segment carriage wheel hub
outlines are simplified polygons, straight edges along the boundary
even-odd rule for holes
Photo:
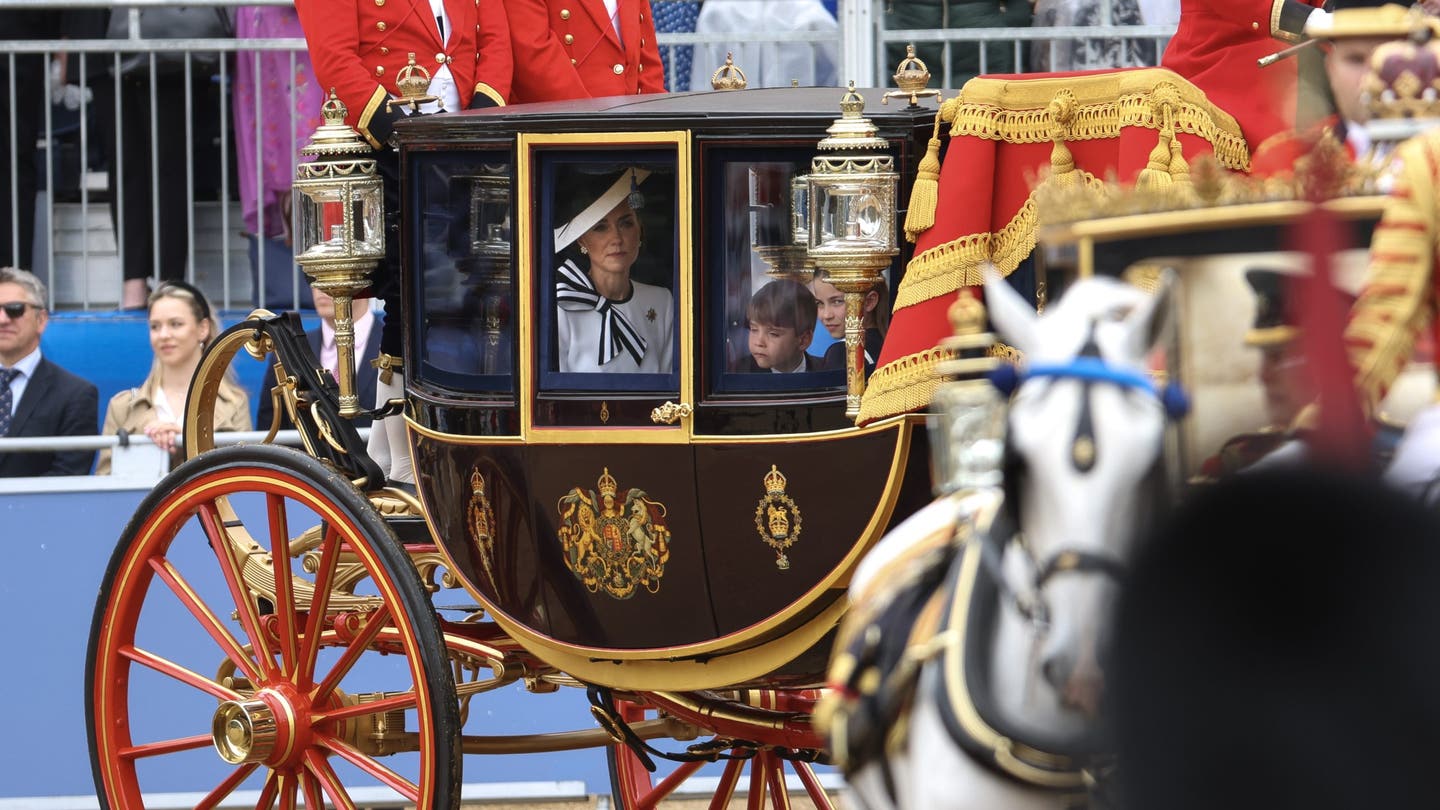
[[[226,701],[221,703],[214,716],[212,724],[213,743],[221,758],[233,765],[248,762],[263,762],[273,753],[278,735],[274,712],[264,700],[253,699],[242,701]]]

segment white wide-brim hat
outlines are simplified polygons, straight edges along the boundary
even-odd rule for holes
[[[627,168],[615,182],[600,196],[569,221],[554,229],[554,249],[557,253],[566,248],[597,223],[626,198],[633,188],[637,188],[650,174],[650,170],[637,168]]]

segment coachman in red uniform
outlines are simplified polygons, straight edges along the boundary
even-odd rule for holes
[[[333,87],[350,112],[347,121],[377,149],[382,148],[394,122],[405,114],[398,108],[386,111],[385,100],[399,94],[394,81],[411,54],[433,76],[447,67],[461,109],[507,104],[511,92],[513,69],[508,18],[504,0],[443,0],[443,10],[450,30],[443,32],[430,0],[295,0],[318,81],[327,91]]]
[[[663,70],[656,39],[655,25],[648,0],[507,0],[516,70],[513,101],[518,103],[665,92]]]

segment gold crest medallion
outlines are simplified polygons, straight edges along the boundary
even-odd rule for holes
[[[618,482],[605,467],[597,482],[597,491],[576,486],[556,503],[561,525],[557,533],[563,546],[565,564],[592,593],[602,589],[616,599],[629,599],[640,589],[657,594],[669,554],[671,533],[663,521],[668,511],[664,505],[649,498],[643,490],[632,488],[619,492]]]
[[[797,542],[801,532],[802,517],[799,508],[786,493],[787,479],[773,463],[771,471],[764,476],[763,482],[766,494],[757,504],[754,521],[761,539],[777,553],[776,566],[781,570],[788,570],[790,563],[786,551]]]
[[[470,478],[471,492],[468,504],[466,524],[472,546],[477,549],[479,558],[485,574],[492,587],[496,586],[494,569],[495,518],[493,508],[489,499],[484,478],[478,469],[474,469]]]

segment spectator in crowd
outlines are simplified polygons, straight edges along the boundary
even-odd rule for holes
[[[517,5],[513,0],[477,0],[473,5],[435,0],[385,4],[366,0],[295,0],[316,76],[322,88],[333,88],[348,110],[347,122],[373,147],[384,190],[386,257],[376,269],[374,291],[384,302],[379,361],[386,364],[376,389],[376,406],[403,395],[402,354],[403,315],[399,278],[399,157],[389,142],[394,123],[412,111],[386,102],[401,95],[395,83],[411,52],[424,59],[431,74],[429,94],[439,98],[416,111],[421,114],[503,105],[511,100],[513,69],[510,28],[522,22],[506,13]],[[392,482],[414,484],[414,477],[403,417],[396,415],[374,424],[367,450]],[[553,79],[543,65],[528,63],[523,73],[545,83]]]
[[[668,33],[691,33],[695,31],[702,0],[652,0],[651,4],[654,15],[657,34]],[[677,45],[660,48],[660,56],[664,70],[666,90],[681,91],[692,86],[693,45]]]
[[[352,316],[354,327],[354,351],[357,395],[361,404],[367,406],[375,401],[377,371],[371,364],[379,355],[380,343],[380,330],[375,327],[375,317],[369,306],[369,299],[357,299],[353,301]],[[338,353],[335,337],[335,311],[333,298],[325,292],[311,287],[314,305],[321,322],[318,328],[307,330],[306,338],[322,367],[335,377],[338,367]],[[276,357],[271,353],[258,396],[258,424],[260,429],[268,430],[273,420],[275,409],[270,389],[276,380],[274,372]],[[356,427],[369,427],[372,421],[368,415],[360,415],[351,420]],[[284,407],[280,411],[280,429],[294,428]]]
[[[752,296],[747,310],[748,344],[751,356],[744,370],[754,372],[792,373],[823,370],[823,361],[806,352],[813,339],[816,321],[816,298],[803,285],[788,279],[777,279],[765,285]]]
[[[12,142],[10,118],[6,118],[0,126],[0,265],[32,267],[37,185],[36,159],[40,125],[44,122],[44,88],[49,78],[43,54],[14,54],[0,61],[0,88],[14,88],[13,104],[15,137]],[[67,12],[29,9],[0,11],[0,29],[6,39],[23,40],[59,39],[62,33],[62,17]],[[11,155],[12,148],[15,153],[13,165]]]
[[[1064,72],[1098,69],[1153,66],[1158,63],[1159,45],[1155,39],[1126,39],[1117,37],[1091,38],[1082,39],[1038,40],[1031,45],[1031,67],[1035,72]],[[1145,10],[1138,0],[1036,0],[1033,23],[1036,27],[1095,26],[1132,26],[1150,23],[1144,17]],[[1106,5],[1109,10],[1106,20]]]
[[[252,280],[256,305],[277,311],[311,307],[310,289],[293,260],[290,189],[299,152],[320,123],[320,109],[325,95],[315,78],[308,53],[283,51],[241,51],[237,55],[234,89],[237,176],[243,215],[250,251]],[[250,6],[237,9],[236,38],[304,38],[296,9],[285,6]]]
[[[724,65],[727,53],[733,53],[735,64],[746,72],[749,87],[781,87],[796,82],[802,86],[834,86],[838,85],[838,50],[839,28],[837,21],[818,0],[705,0],[696,25],[696,33],[711,35],[735,34],[736,38],[703,46],[699,49],[701,70],[692,73],[691,90],[709,90],[712,72]],[[835,41],[820,43],[773,43],[755,42],[751,39],[757,32],[780,33],[802,31],[827,32],[835,36]]]
[[[845,329],[845,295],[830,282],[826,271],[817,269],[810,286],[815,300],[820,322],[830,336],[837,340],[826,349],[823,367],[827,369],[844,369],[846,365],[844,337]],[[884,340],[884,331],[888,323],[888,300],[886,285],[882,282],[865,294],[862,309],[864,368],[867,375],[873,371]]]
[[[515,62],[526,69],[516,71],[514,102],[556,101],[583,98],[665,92],[664,77],[656,37],[656,30],[649,0],[581,0],[507,0]]]
[[[29,271],[8,267],[0,268],[0,437],[69,436],[94,435],[99,395],[95,385],[67,371],[42,356],[39,342],[48,322],[45,285]],[[0,477],[15,477],[89,474],[95,454],[88,450],[72,452],[42,452],[0,453]]]
[[[169,281],[161,284],[149,297],[149,337],[154,359],[151,370],[141,386],[119,392],[108,403],[103,431],[107,435],[143,433],[159,447],[170,454],[172,467],[185,458],[181,440],[188,396],[192,379],[209,342],[220,333],[220,325],[203,293],[185,282]],[[215,406],[214,425],[216,431],[249,431],[252,426],[247,395],[227,372],[219,387]],[[103,450],[96,474],[109,474],[111,466],[110,450]]]
[[[1027,27],[1031,25],[1032,11],[1030,2],[1011,0],[976,2],[969,0],[886,0],[884,20],[887,30],[914,29],[951,29],[1009,27]],[[946,49],[942,43],[917,43],[916,54],[923,60],[934,77],[931,86],[937,86],[943,77],[947,88],[957,89],[979,73],[998,74],[1019,72],[1023,67],[1023,60],[1017,60],[1014,41],[1007,39],[984,43],[960,42],[951,43],[948,75],[943,57]],[[890,43],[886,50],[887,65],[896,67],[906,56],[905,43]]]
[[[188,259],[191,210],[182,156],[194,155],[193,169],[197,174],[213,170],[221,161],[209,135],[218,121],[218,90],[212,78],[218,69],[220,54],[167,51],[151,53],[120,53],[117,58],[92,59],[90,65],[101,73],[91,78],[101,119],[117,116],[100,124],[106,151],[112,217],[120,247],[124,279],[121,304],[125,310],[146,307],[148,280],[157,273],[162,280],[184,279]],[[185,38],[229,38],[233,30],[227,12],[220,7],[149,7],[139,11],[140,35],[146,39]],[[106,36],[113,41],[130,38],[129,8],[119,7],[109,13]],[[190,87],[186,88],[186,61],[191,66]],[[187,116],[195,124],[187,141]]]

